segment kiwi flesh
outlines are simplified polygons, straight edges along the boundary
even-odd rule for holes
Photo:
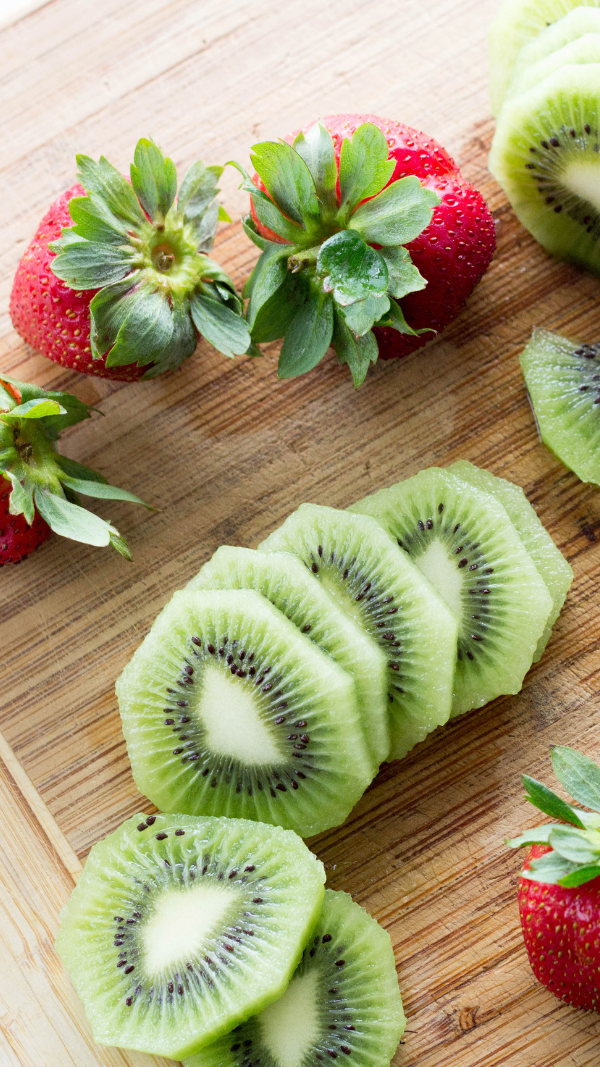
[[[222,546],[187,585],[187,590],[239,588],[253,589],[263,595],[306,635],[353,677],[365,742],[373,760],[373,775],[389,754],[390,742],[387,718],[387,661],[382,651],[367,633],[343,612],[296,556],[289,553],[263,553],[240,547]]]
[[[526,69],[584,35],[600,33],[600,8],[579,6],[574,8],[561,18],[544,29],[536,36],[529,40],[521,49],[514,67],[510,88],[511,92],[513,85]]]
[[[553,605],[543,633],[538,642],[533,661],[539,660],[548,642],[555,622],[562,608],[573,579],[573,572],[569,564],[557,547],[521,488],[512,482],[499,477],[466,461],[461,460],[450,465],[447,470],[477,488],[491,494],[503,505],[525,548],[532,559],[552,598]],[[600,430],[600,413],[597,422]]]
[[[259,593],[247,590],[176,592],[117,681],[117,695],[134,778],[138,787],[160,810],[255,819],[293,829],[305,837],[342,823],[373,777],[373,767],[364,740],[353,679]]]
[[[536,86],[563,66],[577,64],[600,64],[600,33],[589,33],[582,36],[558,49],[535,63],[528,66],[518,74],[513,77],[507,93],[506,100],[525,92]]]
[[[489,168],[504,190],[519,220],[551,254],[600,274],[600,92],[600,64],[569,64],[562,67],[527,92],[506,101],[499,118],[489,158]]]
[[[284,995],[258,1015],[185,1061],[184,1067],[309,1067],[336,1059],[362,1067],[387,1067],[398,1045],[406,1024],[396,973],[394,956],[389,934],[346,893],[326,890],[320,918],[300,963]]]
[[[92,848],[80,879],[63,913],[56,945],[84,1005],[96,1042],[182,1059],[282,996],[318,919],[323,899],[324,868],[294,833],[248,821],[158,814],[150,817],[137,814]]]
[[[391,738],[390,759],[400,758],[437,726],[447,721],[450,712],[457,629],[455,617],[435,590],[377,522],[367,516],[312,504],[304,504],[260,545],[260,550],[294,552],[318,579],[344,612],[362,626],[385,653],[387,664],[388,712]]]
[[[531,339],[521,356],[521,364],[542,440],[568,468],[574,472],[582,481],[600,484],[600,345],[578,343],[548,330],[534,329]]]
[[[431,468],[362,500],[355,508],[374,517],[396,540],[401,550],[416,563],[452,609],[459,622],[452,716],[483,705],[499,695],[519,692],[552,608],[550,594],[499,500],[440,468]]]
[[[490,93],[493,115],[499,115],[521,49],[548,27],[560,19],[573,9],[579,7],[600,7],[600,0],[504,0],[491,24],[488,38],[490,70]]]

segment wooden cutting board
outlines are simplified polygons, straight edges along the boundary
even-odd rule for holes
[[[521,484],[575,571],[575,584],[548,649],[517,697],[502,699],[441,729],[401,763],[387,764],[345,825],[313,841],[333,888],[347,890],[387,928],[393,940],[409,1024],[396,1067],[583,1067],[600,1063],[600,1018],[564,1007],[533,980],[522,944],[515,897],[520,858],[504,848],[505,836],[536,821],[521,796],[520,773],[549,777],[548,744],[571,743],[598,758],[600,494],[581,484],[538,442],[517,359],[534,323],[596,340],[600,331],[599,281],[550,260],[517,223],[485,166],[493,129],[487,96],[485,34],[496,0],[302,0],[203,0],[55,0],[0,33],[1,144],[0,366],[19,378],[72,391],[104,412],[64,436],[64,450],[159,508],[155,515],[121,503],[98,508],[124,532],[135,560],[53,538],[29,560],[0,574],[1,809],[0,1060],[2,1067],[82,1067],[158,1063],[154,1059],[94,1047],[76,997],[52,948],[58,916],[91,845],[135,810],[151,810],[131,779],[113,689],[116,677],[166,601],[223,542],[254,546],[303,500],[341,507],[423,467],[465,457]],[[372,112],[414,124],[440,139],[488,199],[498,223],[498,254],[465,311],[440,339],[403,362],[378,365],[358,393],[332,357],[299,381],[277,382],[274,345],[259,360],[226,360],[204,343],[178,373],[152,383],[120,386],[72,374],[34,354],[13,332],[8,315],[9,290],[19,257],[51,200],[74,180],[74,152],[105,153],[125,170],[139,135],[153,135],[182,169],[200,155],[208,162],[245,161],[255,140],[281,136],[317,116],[338,111]],[[220,233],[216,255],[241,285],[256,256],[237,222]],[[247,206],[232,170],[223,181],[224,200],[236,221]]]

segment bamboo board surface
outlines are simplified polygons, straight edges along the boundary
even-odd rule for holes
[[[579,482],[539,444],[516,358],[535,323],[593,341],[599,334],[598,281],[550,260],[517,223],[485,166],[492,131],[486,85],[485,34],[496,0],[302,1],[244,0],[54,0],[0,33],[1,163],[0,366],[17,377],[73,392],[105,413],[65,434],[62,450],[161,509],[154,515],[121,503],[99,508],[128,537],[135,561],[52,537],[30,560],[0,573],[1,714],[0,781],[0,885],[3,931],[0,941],[0,1062],[3,1067],[56,1067],[158,1063],[150,1058],[94,1048],[79,1006],[51,946],[59,913],[91,844],[136,810],[151,810],[131,779],[113,691],[115,679],[161,607],[222,542],[254,546],[303,500],[341,506],[424,467],[465,458],[520,483],[575,571],[575,583],[546,653],[517,697],[504,698],[445,727],[401,762],[387,765],[344,825],[313,841],[333,888],[347,890],[390,931],[409,1024],[395,1067],[585,1067],[600,1063],[600,1019],[562,1005],[533,981],[522,944],[515,896],[520,857],[504,849],[504,837],[536,820],[521,796],[520,773],[548,778],[548,744],[574,744],[598,758],[600,494]],[[458,320],[432,345],[401,363],[380,364],[358,393],[331,357],[304,379],[277,382],[272,345],[261,360],[226,360],[205,345],[171,378],[120,387],[72,374],[32,353],[12,330],[7,311],[11,280],[19,258],[49,203],[74,180],[74,152],[103,153],[125,170],[139,135],[152,135],[183,169],[199,154],[209,163],[246,158],[254,140],[282,136],[313,118],[337,111],[363,111],[396,117],[437,136],[484,193],[497,218],[499,247],[494,263]],[[256,258],[237,221],[219,235],[216,255],[241,285]],[[233,171],[223,181],[224,201],[236,221],[246,206]]]

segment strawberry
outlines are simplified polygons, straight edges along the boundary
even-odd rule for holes
[[[533,845],[525,862],[519,884],[519,908],[525,943],[531,965],[537,979],[561,1000],[576,1007],[600,1011],[600,768],[588,758],[570,748],[557,746],[551,749],[552,765],[557,778],[576,801],[592,811],[571,805],[535,779],[522,776],[528,799],[541,811],[560,822],[542,825],[507,843],[513,848]]]
[[[142,139],[136,144],[130,184],[103,156],[98,163],[85,156],[78,156],[78,183],[61,195],[50,208],[17,268],[9,307],[15,328],[27,342],[54,361],[83,372],[119,380],[149,379],[176,367],[195,351],[199,334],[227,356],[245,353],[251,344],[241,302],[228,275],[206,254],[212,247],[218,218],[229,219],[216,201],[218,179],[223,169],[196,162],[187,173],[178,194],[175,166],[150,140]]]
[[[256,173],[253,181],[237,163],[251,198],[251,215],[244,223],[247,234],[264,251],[244,291],[249,296],[248,317],[253,343],[283,338],[278,374],[290,378],[315,367],[331,343],[341,363],[348,363],[356,386],[363,382],[370,364],[378,358],[396,358],[424,345],[456,316],[489,264],[496,244],[493,220],[483,198],[462,176],[446,151],[432,139],[407,126],[370,115],[339,115],[326,117],[280,143],[265,142],[254,146],[252,160]]]
[[[131,559],[128,546],[114,526],[79,505],[78,494],[98,498],[122,500],[143,504],[140,499],[127,491],[109,485],[100,474],[58,453],[55,444],[64,429],[90,417],[92,409],[72,395],[56,391],[46,392],[40,388],[0,373],[0,565],[19,562],[30,554],[54,532],[77,541],[98,546],[112,545],[124,558]]]

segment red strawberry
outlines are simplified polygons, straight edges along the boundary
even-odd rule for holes
[[[138,143],[131,171],[131,184],[102,157],[98,163],[78,155],[79,182],[57,199],[43,219],[15,274],[10,306],[13,324],[26,341],[52,360],[83,372],[124,381],[153,377],[175,367],[194,352],[200,333],[228,357],[247,351],[250,341],[240,300],[230,279],[205,253],[211,249],[218,218],[226,216],[216,201],[217,183],[222,169],[195,163],[186,174],[176,202],[177,184],[175,167],[152,142],[143,139]]]
[[[558,746],[551,751],[553,768],[558,779],[577,801],[593,811],[571,805],[536,780],[523,776],[528,799],[541,811],[562,822],[542,825],[507,843],[514,847],[533,845],[525,862],[519,885],[519,909],[527,953],[536,978],[560,999],[575,1007],[598,1011],[600,1004],[600,768],[588,758],[569,748]]]
[[[248,292],[258,289],[260,299],[268,292],[269,307],[262,313],[256,297],[250,302],[249,317],[254,342],[286,335],[290,317],[284,310],[291,300],[306,304],[308,292],[292,293],[289,281],[281,281],[282,291],[278,301],[271,286],[254,284],[268,264],[272,276],[276,252],[264,242],[296,244],[303,255],[301,264],[291,248],[292,269],[314,274],[315,261],[307,261],[305,249],[315,250],[340,229],[354,230],[366,200],[377,200],[382,189],[411,176],[432,193],[429,213],[422,212],[420,229],[401,235],[392,226],[358,227],[367,245],[381,252],[383,246],[402,247],[417,271],[405,286],[389,292],[400,310],[386,326],[386,315],[372,321],[363,333],[367,317],[351,315],[349,326],[356,340],[373,335],[368,341],[362,340],[357,355],[348,344],[340,344],[334,328],[330,338],[341,362],[350,362],[356,385],[364,378],[366,358],[395,358],[422,346],[454,318],[489,265],[495,246],[494,221],[480,193],[464,180],[450,156],[437,142],[412,128],[370,115],[332,115],[286,139],[321,184],[318,194],[322,209],[317,222],[308,202],[311,192],[288,148],[266,144],[255,146],[253,159],[257,172],[253,184],[245,183],[251,195],[251,219],[246,222],[246,232],[271,256],[262,258],[249,282]],[[340,159],[344,142],[350,147],[358,130],[363,149],[352,153],[345,149],[346,163],[354,155],[355,177],[375,170],[384,181],[354,186],[363,196],[352,200],[349,211],[340,211]],[[290,359],[289,349],[299,347],[288,342],[279,376],[301,373],[317,363],[301,351]],[[327,332],[322,321],[318,343],[322,350]],[[379,139],[364,134],[374,129],[380,131]],[[335,170],[330,167],[331,140]],[[348,290],[344,298],[348,307],[352,292]],[[324,207],[323,193],[333,199]],[[405,212],[398,197],[397,213]],[[265,205],[266,193],[272,203]]]
[[[29,525],[23,514],[15,515],[10,514],[9,507],[12,487],[3,477],[0,481],[0,566],[9,563],[18,563],[23,559],[34,552],[36,548],[50,537],[52,530],[42,517],[36,511],[32,524]]]

